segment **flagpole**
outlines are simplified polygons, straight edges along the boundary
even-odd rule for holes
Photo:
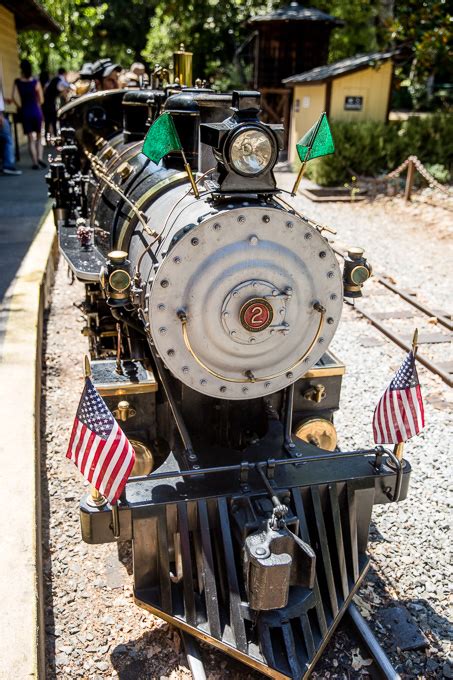
[[[324,114],[322,114],[319,119],[317,125],[313,134],[310,141],[310,145],[308,146],[306,155],[304,160],[300,169],[291,193],[293,197],[295,196],[305,171],[310,155],[312,148],[321,124]]]
[[[393,452],[396,458],[402,463],[403,461],[404,446],[405,442],[402,442],[395,445]],[[413,335],[412,344],[412,352],[415,360],[416,355],[418,347],[418,328],[416,328]]]
[[[91,498],[91,503],[96,507],[101,507],[107,503],[107,499],[93,486],[91,486],[90,494]],[[91,377],[91,368],[90,359],[88,355],[84,355],[84,374],[85,380]]]
[[[193,190],[195,197],[199,200],[200,196],[190,165],[187,161],[187,159],[184,151],[181,147],[181,152],[184,163],[184,167],[187,174]]]
[[[113,534],[115,538],[119,538],[120,534],[120,530],[119,511],[117,502],[111,506],[112,514],[112,524]]]
[[[291,193],[292,197],[296,196],[297,191],[304,174],[308,160],[308,157],[310,153],[311,150],[311,146],[307,151],[306,157],[302,164],[297,177]]]
[[[84,377],[87,378],[91,377],[91,368],[90,359],[88,355],[85,355],[84,358]]]
[[[418,328],[416,328],[414,332],[413,338],[412,341],[412,351],[415,359],[418,347]]]

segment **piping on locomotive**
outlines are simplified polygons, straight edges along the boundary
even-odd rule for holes
[[[182,89],[178,92],[155,90],[114,91],[87,95],[60,110],[60,136],[48,176],[61,252],[75,276],[86,285],[84,308],[93,382],[136,449],[136,463],[119,503],[119,527],[113,527],[110,506],[96,494],[83,496],[80,507],[82,536],[87,543],[132,541],[135,601],[138,605],[274,678],[304,678],[310,673],[369,568],[366,543],[373,505],[405,499],[411,469],[382,448],[340,452],[333,420],[339,401],[344,365],[327,349],[339,323],[344,296],[357,297],[370,270],[361,250],[351,251],[342,271],[321,227],[292,207],[277,187],[273,172],[282,144],[282,126],[260,122],[260,95],[256,92],[215,93],[207,90]],[[163,111],[170,112],[197,182],[200,198],[194,196],[179,154],[171,154],[157,166],[140,152],[148,125]]]

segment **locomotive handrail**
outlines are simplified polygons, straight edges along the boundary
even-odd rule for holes
[[[247,465],[249,470],[255,469],[264,463],[245,463],[235,465],[227,465],[215,467],[189,470],[155,473],[149,475],[135,476],[128,479],[127,484],[166,479],[193,477],[202,477],[210,474],[232,472],[241,472]],[[342,458],[363,457],[369,455],[383,455],[382,447],[346,452],[341,451],[330,453],[320,454],[297,458],[277,459],[272,459],[272,466],[281,466],[293,464],[299,466],[302,464],[315,462],[336,460]],[[385,448],[385,452],[393,461],[393,454]],[[267,465],[267,460],[263,465]]]
[[[160,234],[148,226],[143,214],[135,205],[113,181],[112,182],[106,172],[105,165],[90,152],[85,149],[85,153],[92,162],[93,171],[112,189],[117,192],[120,196],[129,206],[136,215],[136,216],[146,233],[157,240],[160,238]]]
[[[230,378],[219,373],[208,367],[198,356],[193,349],[188,336],[187,325],[187,315],[183,312],[177,313],[181,323],[184,343],[188,351],[199,365],[210,374],[221,380],[232,383],[246,383],[261,382],[277,378],[283,374],[293,371],[301,364],[311,351],[318,340],[322,329],[326,311],[318,302],[312,307],[320,313],[320,319],[316,333],[310,345],[301,357],[291,366],[277,373],[270,375],[258,377],[254,376],[251,371],[247,371],[245,379],[241,378]]]

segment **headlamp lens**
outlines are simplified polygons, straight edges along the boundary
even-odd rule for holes
[[[129,274],[124,270],[118,269],[110,274],[109,281],[110,287],[114,290],[118,292],[122,292],[129,288],[131,281]]]
[[[248,175],[257,175],[265,171],[272,159],[273,155],[273,146],[268,134],[259,129],[250,129],[242,131],[233,139],[230,149],[230,162],[233,168],[241,174]]]

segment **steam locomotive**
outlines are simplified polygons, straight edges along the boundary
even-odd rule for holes
[[[48,177],[61,253],[77,279],[85,284],[84,312],[91,359],[92,380],[135,448],[137,460],[119,503],[116,522],[107,501],[94,492],[83,497],[80,506],[82,538],[89,544],[132,541],[135,602],[141,607],[271,677],[300,679],[309,675],[366,574],[369,562],[366,552],[372,506],[405,499],[411,469],[382,448],[341,452],[332,419],[339,403],[344,366],[328,349],[339,322],[344,297],[357,297],[371,270],[360,249],[351,249],[341,268],[321,226],[296,210],[275,183],[274,168],[282,148],[283,128],[260,120],[260,93],[252,91],[219,94],[202,88],[111,90],[86,95],[59,110],[60,130]],[[173,152],[157,165],[140,152],[149,125],[164,111],[171,114],[197,183],[198,198],[186,175],[180,153]]]

